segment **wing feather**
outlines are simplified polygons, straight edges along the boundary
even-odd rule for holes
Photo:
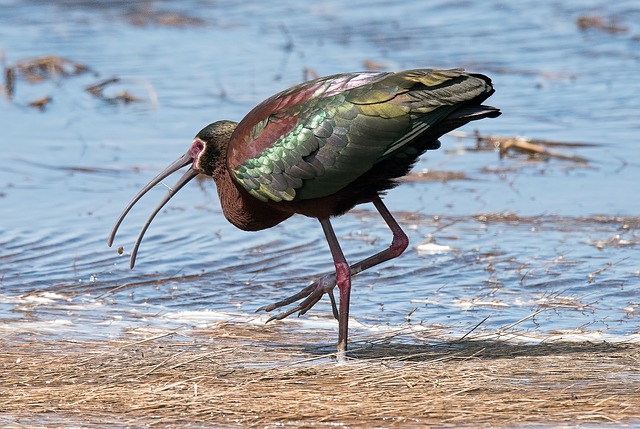
[[[232,137],[228,154],[228,166],[233,178],[259,200],[286,201],[319,198],[335,193],[368,171],[377,163],[399,152],[418,139],[460,107],[493,92],[489,79],[482,76],[466,74],[460,69],[450,70],[413,70],[396,73],[365,73],[337,75],[308,82],[280,93],[262,103],[241,121]]]

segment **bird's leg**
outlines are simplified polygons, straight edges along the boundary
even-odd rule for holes
[[[401,255],[408,247],[409,241],[407,236],[384,204],[378,195],[372,201],[372,202],[388,226],[391,230],[393,235],[392,242],[388,248],[351,266],[351,274],[355,275],[367,269],[379,264],[395,258]]]
[[[351,269],[345,258],[329,219],[320,219],[321,224],[333,258],[336,272],[335,275],[335,282],[338,286],[340,296],[339,309],[338,354],[343,356],[347,348],[348,324],[349,308],[351,285]],[[335,301],[331,300],[334,307],[335,307]]]
[[[333,294],[333,290],[336,285],[336,273],[329,273],[310,285],[306,287],[296,294],[281,301],[260,308],[256,311],[264,310],[268,312],[273,310],[290,304],[299,300],[304,299],[301,303],[291,309],[273,316],[268,321],[281,320],[292,314],[297,312],[302,316],[317,303],[325,293],[328,294],[331,300],[334,317],[339,320],[339,314]],[[404,232],[378,196],[372,200],[374,205],[393,233],[393,239],[391,245],[386,249],[372,256],[352,265],[350,269],[352,276],[376,265],[399,256],[402,254],[408,245],[408,238]]]

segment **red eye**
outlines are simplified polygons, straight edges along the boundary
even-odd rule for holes
[[[204,148],[204,144],[201,140],[197,140],[192,143],[191,150],[192,156],[195,158],[193,159],[197,158]]]

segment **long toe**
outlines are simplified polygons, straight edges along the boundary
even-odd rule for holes
[[[316,304],[322,297],[322,292],[315,291],[307,297],[304,301],[288,310],[277,314],[269,318],[266,323],[268,323],[274,320],[281,320],[285,318],[294,313],[298,312],[298,317],[304,314]]]
[[[268,318],[267,323],[274,320],[281,320],[292,314],[297,312],[299,316],[303,315],[315,305],[322,297],[326,292],[330,296],[334,317],[338,318],[337,313],[337,309],[333,295],[333,290],[336,286],[335,273],[329,273],[322,277],[318,280],[295,294],[280,301],[258,308],[256,312],[264,311],[269,312],[296,302],[302,300],[299,304],[288,310]]]
[[[329,295],[332,307],[332,311],[335,318],[338,319],[338,311],[335,298],[333,294],[333,291],[336,286],[335,274],[327,274],[313,284],[315,288],[314,292],[304,301],[299,305],[300,309],[298,316],[303,315],[317,303],[321,298],[325,294]]]
[[[288,305],[305,298],[311,294],[315,289],[315,283],[306,287],[297,293],[280,301],[258,308],[256,312],[264,311],[269,312],[274,310]]]

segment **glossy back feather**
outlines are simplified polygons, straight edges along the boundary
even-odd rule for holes
[[[494,92],[489,79],[482,75],[467,74],[462,70],[432,70],[428,69],[389,73],[360,73],[336,75],[304,83],[267,99],[248,114],[238,125],[229,142],[227,165],[234,180],[256,198],[265,202],[290,202],[320,199],[347,191],[350,199],[356,198],[358,202],[366,200],[368,192],[379,192],[393,186],[393,179],[405,174],[424,151],[439,147],[438,138],[443,134],[471,120],[500,115],[498,110],[480,104]],[[345,201],[339,211],[347,211],[357,201]]]

